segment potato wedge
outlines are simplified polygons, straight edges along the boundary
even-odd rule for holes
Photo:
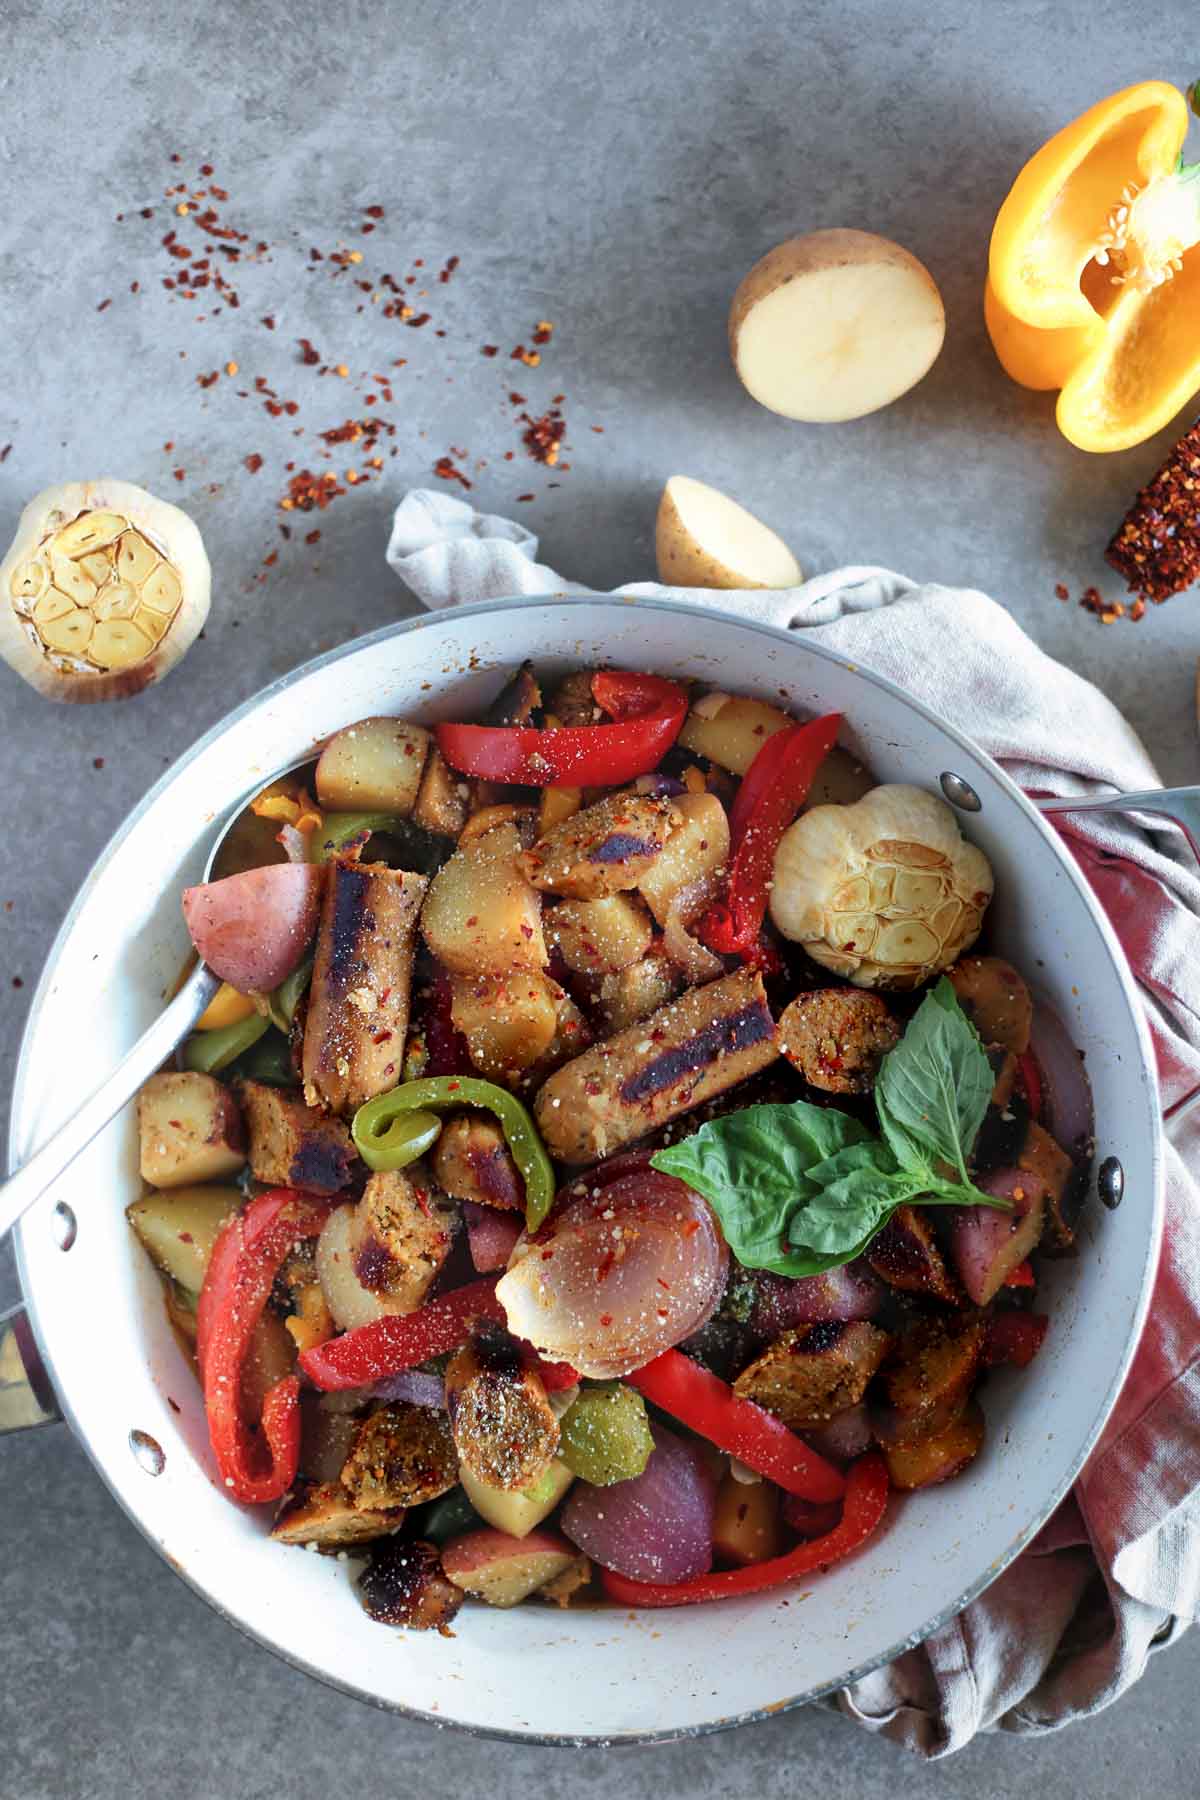
[[[442,1563],[446,1576],[463,1591],[491,1605],[504,1608],[514,1606],[548,1584],[579,1560],[579,1551],[557,1532],[535,1529],[522,1538],[513,1538],[493,1529],[481,1529],[452,1540],[443,1548]]]
[[[414,822],[432,833],[456,838],[466,821],[468,796],[467,784],[450,768],[435,745],[431,743],[427,757],[412,815]]]
[[[704,884],[725,866],[729,853],[730,841],[728,821],[722,803],[713,793],[686,794],[672,803],[680,820],[655,861],[640,874],[637,887],[659,926],[666,925],[672,903],[689,889],[700,891]]]
[[[797,722],[792,716],[765,702],[744,696],[733,696],[712,691],[693,703],[677,741],[680,746],[739,776],[745,775],[762,746],[771,736]]]
[[[323,808],[343,812],[384,812],[407,818],[412,813],[419,791],[431,735],[422,728],[393,718],[372,717],[342,729],[329,740],[318,761],[316,773],[317,796]]]
[[[282,864],[251,870],[183,890],[182,905],[187,928],[198,954],[212,971],[240,993],[265,992],[274,989],[300,964],[316,930],[325,870],[310,864]]]
[[[835,422],[858,418],[890,404],[922,379],[940,353],[945,333],[945,314],[940,294],[929,272],[911,253],[887,239],[859,230],[833,229],[791,238],[770,251],[746,274],[734,295],[729,322],[730,348],[736,370],[748,392],[765,407],[788,418],[811,422]]]
[[[559,950],[569,970],[580,975],[597,978],[639,961],[649,949],[653,934],[652,922],[643,904],[632,894],[618,893],[587,900],[565,900],[545,913],[545,926],[548,942]]]
[[[239,1108],[228,1090],[213,1077],[199,1073],[163,1071],[149,1078],[137,1096],[141,1175],[146,1182],[158,1188],[179,1188],[207,1182],[235,1173],[246,1163],[246,1134]]]
[[[716,489],[686,476],[671,476],[664,487],[656,522],[656,563],[660,581],[673,585],[711,589],[781,589],[797,585],[804,579],[799,565],[784,541],[741,505]]]
[[[237,1188],[199,1184],[146,1195],[126,1208],[126,1218],[158,1268],[191,1293],[198,1295],[218,1232],[231,1213],[237,1210],[240,1197]]]
[[[984,1415],[977,1405],[969,1404],[960,1416],[938,1433],[909,1444],[887,1446],[884,1453],[891,1485],[899,1491],[910,1491],[934,1485],[957,1476],[975,1458],[982,1446],[985,1433]]]
[[[504,974],[485,974],[473,977],[451,974],[451,1018],[456,1029],[466,1038],[471,1062],[487,1079],[511,1082],[540,1061],[553,1042],[558,1024],[558,988],[539,971],[518,969]]]

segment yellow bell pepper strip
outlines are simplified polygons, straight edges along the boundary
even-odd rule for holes
[[[998,358],[1013,380],[1033,389],[1061,389],[1055,417],[1068,441],[1090,452],[1111,452],[1138,444],[1169,422],[1200,386],[1200,164],[1184,165],[1181,156],[1189,122],[1186,96],[1170,83],[1148,80],[1101,101],[1050,140],[1023,168],[1001,208],[992,233],[984,317]]]
[[[240,992],[227,983],[223,983],[197,1022],[197,1031],[218,1030],[250,1017],[256,1010],[254,999]]]

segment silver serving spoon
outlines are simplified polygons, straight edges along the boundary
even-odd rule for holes
[[[1183,832],[1195,856],[1200,860],[1200,787],[1187,786],[1128,793],[1087,797],[1056,797],[1034,798],[1032,803],[1043,812],[1099,812],[1140,813],[1162,816],[1176,823]]]
[[[111,1074],[44,1146],[0,1187],[0,1239],[9,1232],[18,1220],[49,1188],[191,1032],[221,985],[220,978],[199,961],[168,1005]],[[311,763],[312,756],[291,763],[257,784],[228,815],[211,848],[201,880],[210,880],[230,832],[253,797],[272,782]]]

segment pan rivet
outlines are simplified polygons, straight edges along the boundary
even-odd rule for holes
[[[1103,1204],[1110,1210],[1114,1210],[1120,1205],[1124,1195],[1125,1179],[1123,1167],[1119,1159],[1114,1156],[1108,1156],[1102,1163],[1098,1171],[1097,1182],[1099,1196]]]
[[[135,1459],[143,1470],[154,1477],[160,1475],[165,1467],[165,1454],[157,1440],[149,1434],[141,1430],[135,1429],[130,1431],[128,1441]]]
[[[64,1252],[70,1250],[76,1238],[77,1230],[77,1220],[72,1208],[66,1202],[60,1201],[56,1205],[51,1216],[53,1234],[58,1247]]]
[[[963,778],[956,773],[947,771],[940,775],[940,784],[944,795],[948,802],[962,811],[978,814],[982,809],[982,803],[975,789]]]

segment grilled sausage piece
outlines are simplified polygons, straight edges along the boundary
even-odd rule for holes
[[[964,1298],[961,1288],[948,1269],[928,1221],[919,1208],[909,1205],[899,1207],[872,1241],[867,1254],[871,1268],[890,1286],[901,1291],[921,1294],[953,1306],[963,1305]]]
[[[438,1184],[454,1198],[505,1210],[522,1210],[525,1204],[524,1185],[501,1129],[493,1120],[479,1115],[460,1114],[448,1119],[444,1124],[433,1153],[433,1171]]]
[[[303,1069],[306,1098],[338,1112],[350,1111],[397,1084],[408,1026],[413,955],[417,921],[428,883],[422,875],[389,869],[385,864],[358,864],[349,856],[334,857],[325,890],[305,1027]]]
[[[942,1432],[960,1416],[979,1370],[987,1327],[982,1315],[974,1314],[951,1321],[930,1318],[920,1321],[901,1338],[897,1356],[883,1374],[883,1400],[871,1408],[871,1422],[876,1435],[883,1445],[907,1445]]]
[[[780,1049],[811,1086],[833,1094],[864,1093],[872,1091],[881,1059],[898,1043],[901,1029],[881,996],[851,988],[832,988],[803,993],[790,1003],[779,1020]]]
[[[1024,980],[1012,966],[1001,958],[986,956],[968,956],[961,959],[947,972],[960,1004],[985,1044],[1002,1046],[1020,1056],[1028,1050],[1032,1023],[1032,999]]]
[[[816,1428],[860,1401],[890,1346],[890,1335],[866,1321],[829,1321],[786,1332],[734,1381],[734,1392],[759,1404],[794,1429]]]
[[[256,1180],[272,1186],[288,1186],[319,1194],[334,1194],[348,1185],[358,1158],[345,1124],[304,1103],[298,1096],[255,1080],[242,1079],[235,1090],[243,1110],[249,1141],[249,1164]]]
[[[404,1508],[372,1510],[358,1509],[349,1493],[337,1482],[324,1482],[314,1486],[288,1504],[272,1530],[271,1536],[282,1543],[340,1546],[362,1543],[394,1531],[405,1520]]]
[[[395,1401],[378,1407],[363,1421],[340,1479],[356,1509],[374,1512],[389,1508],[414,1506],[436,1498],[458,1484],[458,1464],[453,1438],[445,1414],[428,1408]]]
[[[1042,1183],[1045,1190],[1045,1230],[1051,1246],[1058,1249],[1069,1248],[1074,1241],[1074,1225],[1083,1196],[1083,1182],[1076,1179],[1075,1164],[1053,1136],[1036,1122],[1030,1122],[1024,1145],[1017,1159],[1018,1168]]]
[[[540,1131],[553,1156],[571,1165],[597,1160],[763,1069],[778,1056],[776,1033],[760,974],[743,970],[691,991],[647,1018],[597,1045],[553,1074],[536,1095],[535,1108]]]
[[[418,1631],[435,1629],[444,1635],[453,1635],[447,1630],[466,1597],[445,1575],[437,1547],[428,1541],[395,1538],[374,1547],[367,1569],[357,1578],[364,1609],[375,1621]]]
[[[517,1342],[500,1327],[481,1327],[452,1357],[445,1373],[446,1394],[455,1444],[463,1467],[485,1485],[506,1490],[526,1489],[534,1485],[549,1467],[559,1446],[560,1429],[539,1375],[524,1366]]]
[[[519,857],[519,863],[533,887],[584,900],[633,888],[653,863],[682,817],[670,800],[617,792],[561,822]]]

